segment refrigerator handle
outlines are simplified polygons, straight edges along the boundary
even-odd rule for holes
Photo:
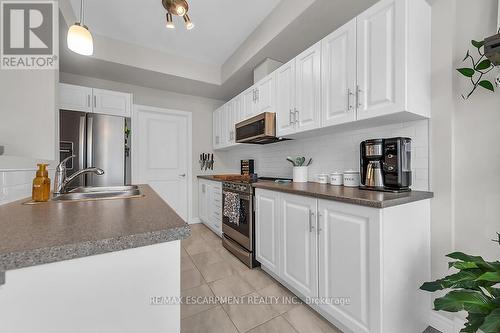
[[[87,168],[93,167],[93,118],[90,114],[87,117]]]
[[[85,158],[84,153],[85,155],[85,134],[86,118],[85,114],[80,116],[79,129],[79,150],[78,154],[79,158],[79,170],[81,170],[85,168],[86,167],[84,163]]]

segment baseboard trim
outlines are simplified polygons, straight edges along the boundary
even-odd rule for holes
[[[459,333],[463,327],[465,322],[463,319],[456,317],[450,319],[444,316],[436,311],[431,311],[429,318],[430,322],[429,325],[443,333]]]
[[[190,219],[189,224],[197,224],[202,223],[201,219],[198,217],[194,217]]]

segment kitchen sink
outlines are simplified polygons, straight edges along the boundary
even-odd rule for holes
[[[100,187],[79,187],[72,190],[66,193],[53,197],[51,201],[76,201],[89,200],[110,199],[127,198],[138,197],[143,196],[138,186],[134,185],[130,186],[122,186]]]

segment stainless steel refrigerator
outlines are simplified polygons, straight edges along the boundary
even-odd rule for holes
[[[77,155],[73,159],[67,162],[68,176],[79,170],[90,167],[97,167],[104,170],[105,174],[101,176],[91,174],[83,175],[70,184],[70,188],[81,186],[116,186],[130,184],[130,150],[128,146],[129,141],[127,128],[130,128],[130,119],[116,116],[60,110],[60,160],[72,155]]]

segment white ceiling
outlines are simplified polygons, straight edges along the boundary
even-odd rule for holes
[[[160,0],[86,0],[85,5],[85,23],[93,33],[182,57],[191,59],[199,62],[221,66],[266,17],[282,0],[188,0],[189,6],[189,14],[196,27],[190,31],[186,30],[181,17],[173,17],[177,28],[173,30],[165,28],[165,11]],[[76,18],[80,16],[80,0],[70,0]]]

